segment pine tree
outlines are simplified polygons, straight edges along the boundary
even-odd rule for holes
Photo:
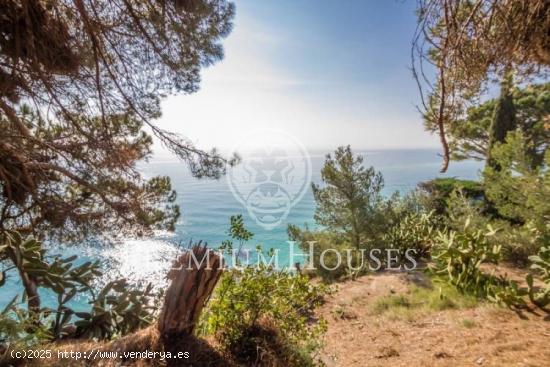
[[[353,247],[357,249],[362,248],[377,235],[377,227],[379,211],[376,210],[382,199],[380,193],[384,185],[381,173],[375,171],[373,167],[365,168],[363,164],[363,157],[353,155],[350,146],[338,148],[334,154],[334,158],[328,154],[320,175],[325,186],[312,185],[313,192],[316,203],[315,221],[330,230],[338,233],[342,233]]]
[[[97,0],[81,1],[2,0],[0,4],[0,243],[5,230],[17,230],[24,234],[49,235],[75,240],[96,234],[115,233],[121,235],[146,233],[154,229],[173,229],[179,213],[169,177],[142,178],[136,167],[137,162],[151,156],[153,134],[169,149],[188,164],[196,176],[220,177],[227,162],[215,152],[204,152],[184,138],[160,128],[153,122],[161,115],[161,100],[170,94],[195,92],[198,88],[201,68],[223,58],[222,39],[231,31],[235,5],[225,0]]]

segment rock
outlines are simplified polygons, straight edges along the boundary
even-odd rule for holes
[[[444,351],[439,351],[434,354],[434,357],[438,359],[447,358],[453,357],[451,355]]]
[[[390,347],[384,347],[380,349],[380,353],[376,355],[376,358],[386,358],[395,357],[399,356],[399,353],[394,348]]]

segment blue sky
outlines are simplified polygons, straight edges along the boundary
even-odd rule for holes
[[[339,145],[351,144],[354,149],[438,148],[438,139],[423,130],[421,119],[415,105],[419,103],[419,94],[410,70],[410,43],[416,26],[414,13],[415,1],[377,0],[330,1],[296,0],[236,1],[237,12],[233,32],[224,41],[225,59],[202,72],[201,91],[192,95],[171,97],[163,105],[163,116],[159,123],[163,127],[183,134],[203,148],[215,146],[223,150],[230,149],[243,134],[256,129],[273,128],[284,131],[296,137],[309,149],[331,150]]]

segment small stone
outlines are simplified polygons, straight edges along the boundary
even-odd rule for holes
[[[434,357],[438,359],[447,358],[453,357],[451,355],[444,351],[439,351],[434,354]]]
[[[481,357],[477,359],[476,362],[478,365],[484,364],[482,363],[485,361],[484,357]]]
[[[384,347],[380,349],[380,352],[377,356],[376,354],[376,358],[386,358],[395,357],[399,356],[399,353],[394,348],[390,347]]]

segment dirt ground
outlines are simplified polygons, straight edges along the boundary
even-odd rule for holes
[[[326,367],[427,366],[519,366],[550,367],[550,315],[535,309],[521,313],[486,303],[477,303],[473,300],[442,311],[430,308],[401,308],[405,313],[393,313],[399,306],[378,311],[376,306],[386,299],[398,299],[403,295],[411,297],[415,290],[437,289],[423,273],[394,273],[384,272],[337,284],[334,292],[328,297],[318,313],[328,322],[328,329],[324,337],[324,346],[317,357]],[[52,349],[88,351],[92,350],[124,351],[161,350],[157,329],[153,326],[115,341],[100,343],[74,341],[51,346]],[[191,363],[187,361],[175,365],[210,366],[240,365],[225,359],[217,350],[215,343],[211,340],[196,339],[196,345],[183,347],[178,350],[192,350],[195,362]],[[89,365],[90,361],[29,360],[23,365],[32,366],[76,366]],[[124,361],[123,366],[134,366],[167,365],[157,360]],[[121,360],[106,360],[95,365],[121,367]],[[433,296],[435,291],[427,291],[420,294],[420,304],[429,303],[426,297]],[[506,268],[508,274],[520,280],[522,275]]]
[[[421,273],[379,273],[339,284],[337,290],[320,309],[320,314],[328,321],[328,330],[325,336],[325,345],[320,354],[320,359],[327,367],[338,366],[473,366],[550,366],[550,316],[541,311],[517,313],[511,310],[483,303],[471,308],[436,311],[414,315],[413,319],[396,319],[385,314],[373,314],[370,310],[377,299],[388,295],[405,293],[413,284],[422,286],[430,283]]]

